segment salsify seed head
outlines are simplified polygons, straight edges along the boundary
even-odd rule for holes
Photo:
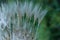
[[[8,34],[7,35],[9,35],[10,38],[7,37],[6,40],[10,39],[9,40],[37,40],[35,39],[35,36],[37,34],[37,28],[39,27],[38,25],[40,25],[40,24],[45,15],[44,17],[48,11],[47,8],[44,9],[42,10],[42,6],[37,3],[37,4],[35,4],[32,1],[31,2],[27,2],[25,1],[25,2],[17,2],[17,3],[16,2],[8,3],[8,4],[1,4],[1,7],[0,7],[0,13],[1,15],[0,15],[0,30],[2,30],[3,33],[6,28],[6,30],[4,34],[7,32]],[[6,37],[6,35],[2,37]],[[2,26],[3,24],[4,26]],[[2,29],[3,29],[3,30]],[[5,39],[4,40],[5,40]]]

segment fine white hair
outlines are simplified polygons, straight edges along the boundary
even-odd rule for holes
[[[47,12],[48,12],[47,8],[46,8],[42,10],[42,6],[37,3],[37,4],[34,5],[34,3],[33,2],[24,2],[22,3],[22,2],[19,3],[19,2],[16,3],[16,2],[8,3],[8,4],[1,4],[1,7],[0,7],[0,30],[2,30],[2,32],[0,31],[0,33],[4,32],[5,29],[6,29],[7,26],[9,32],[10,32],[11,37],[10,38],[11,40],[33,40],[31,37],[32,35],[30,35],[29,33],[27,33],[27,36],[24,36],[24,32],[27,32],[27,31],[25,31],[27,27],[28,28],[28,25],[30,29],[29,30],[29,32],[31,33],[32,30],[31,31],[32,27],[30,28],[31,25],[30,25],[30,23],[27,23],[25,20],[23,23],[21,23],[22,20],[21,20],[23,15],[24,16],[26,12],[26,15],[28,18],[31,18],[32,15],[34,15],[34,20],[36,20],[38,18],[38,24],[40,24],[43,18],[43,19]],[[15,28],[15,29],[13,29],[13,35],[11,34],[11,26],[10,23],[12,23],[14,25],[13,28]],[[3,40],[9,40],[9,37],[5,39],[3,38]],[[15,14],[17,15],[18,18],[15,19]],[[8,33],[6,32],[4,33],[5,35],[4,37],[6,37],[6,34],[5,33]],[[23,25],[23,27],[21,27],[21,24]],[[0,40],[2,40],[1,37]],[[12,36],[14,37],[12,38]],[[24,36],[24,38],[22,38]],[[29,38],[27,38],[28,36]],[[37,30],[37,29],[36,29]],[[10,30],[10,31],[9,30]],[[20,30],[20,31],[19,31]],[[17,33],[18,33],[18,34]],[[1,36],[1,35],[0,35]],[[30,36],[30,37],[29,36]],[[34,40],[35,40],[35,39]]]

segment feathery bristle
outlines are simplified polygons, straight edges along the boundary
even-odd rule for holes
[[[47,12],[49,11],[47,9],[42,10],[42,6],[37,3],[37,4],[34,5],[34,3],[33,2],[30,2],[28,3],[28,2],[20,3],[18,2],[17,4],[16,2],[10,3],[9,4],[2,4],[0,9],[0,14],[2,15],[0,16],[0,30],[3,29],[2,32],[0,31],[0,33],[1,33],[5,31],[6,32],[0,35],[1,36],[2,35],[3,37],[2,38],[0,38],[0,40],[2,40],[2,39],[5,40],[6,39],[6,40],[36,40],[36,34],[37,34],[37,30],[39,26],[38,26],[38,23],[40,25],[40,24],[43,18],[43,19]],[[36,24],[36,20],[37,20],[37,24]],[[32,17],[35,17],[32,19]],[[31,22],[31,19],[33,22]],[[37,25],[36,27],[35,25]],[[5,34],[5,33],[7,33],[7,34]],[[6,35],[8,35],[7,37]],[[33,15],[35,15],[33,16]],[[4,25],[2,26],[2,25]],[[8,34],[8,33],[10,33]],[[4,38],[4,37],[6,37]],[[33,5],[34,5],[34,6]],[[38,20],[37,19],[38,19]],[[6,30],[6,31],[5,31]],[[3,34],[4,34],[4,35]],[[35,38],[34,38],[35,37]]]

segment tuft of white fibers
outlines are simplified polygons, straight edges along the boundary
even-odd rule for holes
[[[37,3],[37,4],[32,3],[34,2],[28,2],[24,1],[26,2],[16,2],[18,3],[14,2],[6,4],[1,4],[0,11],[0,40],[36,40],[37,38],[37,33],[38,35],[37,31],[40,26],[39,26],[42,20],[47,13],[48,12],[47,8],[46,8],[42,10],[42,6]],[[37,19],[38,19],[38,20],[37,21]]]

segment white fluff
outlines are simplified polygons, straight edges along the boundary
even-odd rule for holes
[[[29,17],[29,18],[32,16],[32,13],[34,15],[34,20],[36,20],[38,17],[39,21],[38,22],[39,22],[39,25],[42,20],[44,17],[46,15],[47,11],[49,10],[45,9],[41,11],[42,8],[42,6],[38,4],[37,4],[33,7],[34,3],[33,2],[28,3],[28,2],[20,3],[18,2],[17,4],[16,2],[10,3],[9,4],[2,4],[0,9],[0,29],[1,31],[0,31],[0,34],[1,34],[0,36],[0,40],[2,40],[1,35],[3,35],[4,34],[5,36],[6,37],[6,34],[5,33],[7,32],[8,33],[7,30],[6,30],[6,32],[4,31],[6,29],[7,26],[7,29],[8,29],[10,36],[10,39],[9,36],[8,36],[8,38],[6,38],[6,40],[33,40],[32,37],[31,33],[33,28],[33,26],[32,27],[31,24],[26,22],[25,20],[23,23],[21,23],[21,20],[22,18],[21,17],[24,16],[24,14],[26,13],[28,18]],[[11,34],[11,25],[10,24],[11,22],[13,23],[13,26],[12,27],[13,27],[13,32],[12,31],[13,35]],[[17,14],[17,19],[15,18],[15,14]],[[21,39],[19,39],[19,37],[23,37],[24,36],[24,38]],[[3,24],[3,29],[1,25]],[[5,33],[2,34],[2,32],[5,32]],[[11,36],[13,36],[13,38],[11,38]],[[25,35],[25,32],[27,35]],[[11,17],[13,18],[11,19]],[[22,26],[20,24],[22,24]],[[26,30],[26,28],[28,29]],[[4,38],[3,40],[5,40]],[[21,35],[19,36],[19,35]],[[38,27],[37,27],[38,28]],[[28,31],[29,31],[29,32]],[[8,35],[8,34],[7,35]],[[8,38],[9,38],[9,39]]]

